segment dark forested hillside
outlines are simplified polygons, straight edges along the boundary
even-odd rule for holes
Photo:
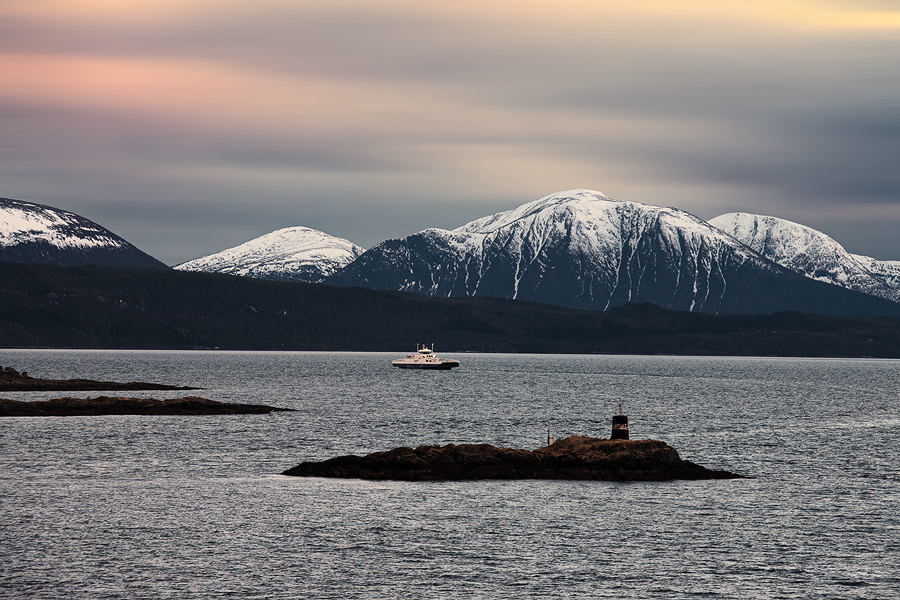
[[[439,352],[475,351],[508,352],[822,356],[861,356],[900,357],[900,320],[888,318],[845,318],[786,313],[758,316],[724,316],[670,311],[651,305],[628,305],[614,310],[599,312],[489,298],[439,299],[410,294],[144,268],[64,267],[29,264],[0,263],[0,347],[19,347],[307,350],[403,351],[413,349],[416,343],[433,343]]]

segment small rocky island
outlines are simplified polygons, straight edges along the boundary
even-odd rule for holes
[[[60,398],[44,401],[17,401],[0,398],[0,417],[67,416],[138,415],[221,415],[244,414],[263,414],[294,410],[263,405],[225,403],[198,397],[188,397],[165,400],[100,396],[96,398]]]
[[[533,451],[497,447],[487,444],[405,447],[360,457],[352,455],[334,458],[321,462],[306,462],[285,471],[283,475],[296,476],[416,481],[437,480],[529,479],[631,481],[696,480],[745,478],[732,472],[711,470],[680,458],[676,450],[661,441],[648,440],[604,439],[581,436],[570,436]]]
[[[198,390],[203,388],[184,386],[175,386],[162,384],[141,382],[129,382],[125,383],[96,381],[87,379],[75,379],[59,380],[36,378],[29,376],[27,372],[20,372],[11,367],[0,367],[0,390],[5,392],[12,391],[157,391],[174,390],[179,391]]]

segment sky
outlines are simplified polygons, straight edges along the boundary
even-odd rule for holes
[[[229,248],[282,227],[304,225],[368,246],[430,227],[450,229],[563,189],[592,188],[620,200],[681,208],[705,219],[737,211],[779,216],[821,230],[855,253],[900,261],[900,0],[635,0],[414,0],[4,0],[0,5],[0,196],[50,205],[93,219],[169,265]]]

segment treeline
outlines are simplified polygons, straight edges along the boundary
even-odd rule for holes
[[[668,311],[652,305],[628,305],[604,312],[599,312],[489,298],[439,299],[404,293],[282,282],[150,268],[59,267],[32,264],[0,263],[0,346],[7,347],[278,350],[324,350],[407,351],[419,343],[433,343],[439,352],[479,351],[486,352],[611,353],[706,355],[859,356],[900,358],[900,320],[889,318],[853,318],[784,313],[769,315],[714,315]]]

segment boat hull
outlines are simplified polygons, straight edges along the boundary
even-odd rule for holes
[[[392,362],[393,366],[404,369],[436,370],[448,370],[459,366],[459,361],[446,361],[441,363],[424,364],[422,363],[417,364],[413,363],[404,363]]]

